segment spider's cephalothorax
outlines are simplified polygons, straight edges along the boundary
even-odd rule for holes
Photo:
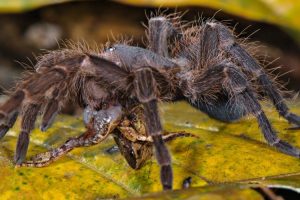
[[[270,98],[280,115],[295,125],[300,126],[300,117],[290,112],[278,90],[259,64],[237,40],[230,29],[221,23],[211,20],[192,26],[181,24],[177,17],[170,17],[158,16],[149,19],[148,36],[148,49],[121,44],[116,44],[106,50],[96,53],[75,49],[68,49],[51,52],[41,57],[38,61],[35,72],[28,75],[19,83],[7,102],[0,107],[0,118],[3,122],[0,128],[0,139],[13,126],[19,113],[22,113],[21,130],[16,148],[15,159],[16,164],[22,166],[44,166],[76,147],[87,146],[99,143],[112,132],[122,153],[131,167],[138,169],[152,154],[151,146],[154,146],[156,158],[161,168],[161,181],[164,189],[172,189],[172,176],[171,157],[165,145],[168,136],[163,136],[157,105],[158,100],[167,101],[185,100],[195,107],[216,119],[227,122],[235,121],[248,114],[252,114],[256,117],[262,132],[267,142],[282,152],[296,157],[300,156],[300,150],[279,139],[262,109],[257,99],[257,89],[262,88],[266,96]],[[64,145],[52,151],[35,156],[33,160],[24,162],[29,142],[29,134],[33,127],[38,114],[42,110],[41,130],[45,131],[51,124],[56,114],[68,99],[76,99],[79,104],[85,108],[84,115],[84,120],[87,125],[87,131],[78,137],[69,139]],[[129,117],[138,116],[142,112],[144,126],[140,127]],[[170,138],[180,135],[175,133]]]

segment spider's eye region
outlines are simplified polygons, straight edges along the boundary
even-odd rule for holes
[[[112,52],[116,50],[116,48],[114,47],[109,47],[108,50],[110,52]]]

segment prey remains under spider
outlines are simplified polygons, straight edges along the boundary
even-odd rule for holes
[[[223,24],[212,19],[193,23],[185,23],[180,20],[180,16],[172,14],[167,16],[154,16],[149,19],[147,31],[147,47],[143,48],[118,42],[110,47],[96,52],[80,48],[68,48],[51,52],[40,57],[35,67],[35,71],[29,74],[18,84],[8,100],[0,107],[0,139],[13,126],[19,114],[22,113],[21,128],[16,147],[15,160],[16,165],[43,165],[54,160],[74,147],[87,146],[98,143],[107,137],[110,133],[114,134],[116,142],[130,165],[134,168],[139,168],[152,153],[152,145],[155,150],[155,156],[160,167],[160,176],[163,189],[173,189],[173,174],[171,156],[165,144],[169,137],[162,134],[163,130],[158,112],[158,101],[169,102],[183,100],[215,119],[229,123],[238,120],[247,115],[252,115],[256,118],[262,133],[267,143],[283,153],[299,158],[300,150],[287,142],[280,139],[269,121],[260,104],[258,94],[262,93],[271,100],[280,115],[290,123],[300,127],[300,117],[290,111],[279,89],[260,64],[246,44],[236,37],[231,29]],[[85,121],[88,130],[78,137],[69,139],[63,146],[48,152],[37,155],[32,161],[25,161],[30,138],[30,133],[34,127],[37,116],[42,111],[41,131],[46,131],[51,125],[55,117],[63,105],[70,99],[74,100],[85,109]],[[142,120],[136,120],[144,123],[143,131],[128,117],[132,114],[138,116],[139,112],[143,114]],[[134,110],[140,106],[142,107],[141,111]],[[170,138],[179,136],[171,133]]]
[[[143,113],[143,108],[140,106],[135,107],[124,115],[120,115],[121,111],[121,107],[117,106],[113,106],[106,110],[94,111],[88,106],[84,111],[84,121],[86,125],[87,131],[80,136],[68,139],[61,147],[54,148],[49,151],[35,155],[31,159],[20,164],[19,167],[43,167],[50,164],[75,148],[79,147],[88,146],[99,143],[111,134],[114,138],[119,150],[124,157],[131,168],[138,169],[142,167],[153,155],[153,141],[151,137],[147,135],[145,127],[145,121]],[[163,141],[166,142],[170,141],[179,137],[198,137],[192,134],[184,132],[164,132],[163,137]]]

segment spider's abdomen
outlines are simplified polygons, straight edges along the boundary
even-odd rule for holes
[[[228,97],[224,96],[223,97],[218,99],[212,104],[207,103],[200,100],[199,101],[191,102],[190,104],[194,107],[205,113],[209,116],[215,119],[225,122],[232,122],[238,120],[247,114],[247,113],[244,107],[238,104],[230,103],[230,101]]]

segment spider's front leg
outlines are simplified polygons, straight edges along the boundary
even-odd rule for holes
[[[85,110],[84,121],[87,122],[87,131],[80,136],[68,139],[62,146],[53,149],[47,152],[41,153],[36,155],[32,157],[32,160],[24,162],[17,166],[39,167],[43,167],[48,165],[77,147],[89,146],[97,144],[104,140],[120,122],[122,114],[123,114],[122,110],[120,106],[110,106],[107,110],[103,110],[97,111],[93,110],[88,107]]]
[[[159,116],[158,112],[157,99],[157,84],[153,76],[152,72],[150,68],[141,68],[134,71],[135,76],[134,85],[135,91],[135,95],[142,104],[143,105],[146,124],[146,131],[152,138],[155,149],[156,158],[161,168],[160,172],[161,176],[161,180],[164,190],[172,189],[173,175],[171,164],[171,158],[168,150],[164,143],[163,138],[161,133],[162,131],[162,127]]]

